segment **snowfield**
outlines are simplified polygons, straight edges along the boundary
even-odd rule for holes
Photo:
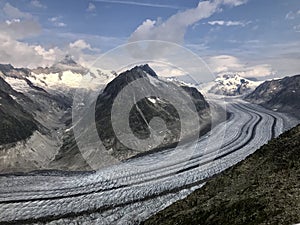
[[[255,90],[256,86],[257,87],[264,82],[260,81],[253,81],[242,77],[237,74],[224,74],[220,75],[212,82],[201,85],[205,89],[210,93],[217,94],[217,95],[236,96],[248,94]]]
[[[273,137],[277,136],[285,130],[290,128],[300,122],[290,118],[284,114],[274,112],[236,98],[228,98],[225,103],[219,99],[210,99],[210,103],[219,104],[226,108],[231,114],[229,119],[213,128],[211,132],[201,138],[195,143],[137,158],[128,161],[93,173],[74,173],[58,172],[46,174],[30,174],[22,176],[4,175],[0,177],[0,223],[29,224],[137,224],[176,201],[185,197],[196,189],[204,185],[207,179],[246,158]]]

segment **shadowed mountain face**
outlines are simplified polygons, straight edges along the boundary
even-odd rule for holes
[[[300,164],[300,126],[291,130],[274,139],[250,156],[244,161],[225,171],[216,177],[211,179],[204,187],[196,191],[185,199],[177,202],[164,210],[153,216],[142,224],[149,225],[185,224],[196,225],[209,225],[226,224],[230,225],[251,224],[255,225],[266,224],[295,224],[300,222],[300,188],[299,184]]]
[[[84,69],[68,56],[60,62],[49,68],[39,68],[35,70],[13,68],[11,65],[0,65],[0,102],[1,130],[0,145],[3,150],[0,155],[0,171],[4,172],[19,171],[25,171],[43,168],[44,169],[85,170],[90,168],[82,157],[71,129],[71,110],[72,100],[67,88],[61,79],[63,91],[54,92],[56,86],[48,86],[47,83],[37,82],[38,76],[42,76],[46,82],[48,77],[59,76],[50,72],[53,68],[57,71],[67,71],[66,76],[78,76],[70,71]],[[187,95],[195,109],[195,120],[185,120],[191,123],[196,120],[200,125],[203,132],[209,130],[211,119],[209,106],[202,95],[197,89],[185,86],[180,86],[174,83],[159,79],[155,72],[147,65],[136,67],[117,76],[107,85],[103,92],[98,98],[96,108],[89,108],[90,102],[79,103],[84,106],[83,110],[91,110],[95,117],[99,135],[108,151],[119,160],[123,160],[144,152],[175,146],[181,138],[187,140],[192,135],[194,130],[182,129],[182,119],[177,112],[178,108],[189,110],[190,105],[185,104],[185,99],[176,93],[179,90]],[[137,97],[145,91],[149,91],[154,94],[141,99],[131,106],[129,116],[119,121],[129,121],[130,131],[139,139],[147,139],[152,133],[151,122],[153,118],[161,118],[161,124],[165,124],[167,129],[163,140],[160,146],[149,144],[149,149],[142,149],[142,151],[136,151],[122,144],[116,136],[111,123],[111,109],[119,93],[130,84],[140,78],[144,79],[144,84],[132,89],[133,93],[139,93]],[[177,108],[166,99],[154,96],[159,93],[163,96],[173,89],[173,102],[181,102]],[[82,90],[82,98],[90,90]],[[56,85],[61,84],[59,78]],[[188,124],[189,128],[195,124]],[[6,145],[17,142],[13,145]]]
[[[30,70],[23,68],[15,68],[10,65],[0,65],[0,156],[0,172],[15,172],[33,170],[43,168],[47,168],[49,161],[53,159],[53,155],[56,154],[60,144],[60,140],[65,126],[64,122],[70,106],[70,100],[66,97],[50,93],[41,87],[34,84],[29,80],[30,76]]]
[[[112,107],[118,94],[131,83],[142,78],[145,82],[142,86],[136,87],[143,93],[148,91],[159,94],[164,90],[179,88],[176,84],[159,79],[155,72],[147,65],[136,67],[121,74],[110,83],[106,87],[103,92],[98,98],[96,108],[96,123],[99,135],[103,141],[106,148],[113,150],[113,155],[119,159],[127,158],[142,152],[135,151],[124,146],[117,138],[112,127],[111,116]],[[175,144],[180,140],[182,132],[181,125],[181,121],[178,113],[174,106],[166,99],[150,96],[151,97],[146,97],[137,102],[132,108],[129,117],[129,124],[134,135],[141,139],[149,138],[150,132],[149,123],[154,117],[158,117],[164,120],[168,131],[162,143],[158,148],[163,148]],[[185,86],[183,86],[181,91],[184,91],[190,96],[199,116],[198,122],[202,125],[203,130],[209,128],[210,120],[210,115],[209,106],[202,95],[197,89]],[[192,134],[187,131],[183,131],[185,139]]]
[[[255,91],[254,91],[246,97],[246,100],[280,112],[284,112],[293,114],[295,116],[300,118],[300,98],[299,100],[300,92],[300,74],[292,77],[286,77],[282,79],[277,80],[267,81],[257,87]]]
[[[27,138],[31,136],[34,131],[38,129],[37,125],[38,123],[34,119],[32,115],[25,111],[23,107],[18,103],[14,99],[23,97],[23,100],[27,99],[21,94],[15,91],[0,77],[0,119],[1,117],[0,124],[0,144],[4,144],[13,143]]]
[[[191,99],[197,114],[196,115],[196,120],[200,125],[202,134],[209,130],[211,121],[210,112],[210,107],[202,95],[197,89],[184,86],[180,87],[174,83],[161,80],[151,68],[147,65],[138,66],[119,75],[109,83],[98,97],[94,107],[88,107],[87,103],[86,113],[75,126],[76,131],[81,129],[80,135],[85,136],[89,140],[85,145],[91,144],[98,140],[98,135],[104,145],[106,151],[119,160],[125,160],[131,157],[147,153],[176,145],[180,138],[189,138],[189,135],[193,134],[193,130],[185,131],[183,137],[182,132],[181,121],[178,113],[174,106],[165,98],[155,97],[158,94],[180,89]],[[151,147],[151,142],[148,149],[144,148],[139,151],[123,144],[116,135],[112,125],[111,117],[112,107],[121,92],[134,82],[143,79],[143,84],[133,88],[129,88],[135,96],[131,97],[127,95],[122,100],[130,109],[129,115],[124,115],[125,109],[121,109],[116,116],[119,119],[118,124],[122,124],[129,121],[129,132],[133,134],[136,138],[144,140],[150,137],[151,122],[153,118],[157,117],[162,119],[166,125],[167,132],[160,146]],[[82,140],[76,140],[72,131],[69,131],[64,139],[64,143],[55,159],[55,165],[67,164],[72,161],[71,156],[80,154],[77,141]],[[96,122],[96,127],[98,134],[94,136],[88,135],[93,122]],[[150,95],[135,102],[134,98],[138,98],[149,90],[155,96]],[[91,113],[96,116],[91,120],[87,119]],[[179,102],[185,99],[175,98]],[[187,105],[182,104],[181,108]],[[93,158],[93,152],[90,157]],[[81,147],[83,143],[79,143]],[[123,132],[118,133],[123,135]]]

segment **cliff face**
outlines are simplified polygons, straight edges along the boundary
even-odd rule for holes
[[[135,151],[123,145],[116,136],[113,129],[111,119],[112,107],[118,94],[129,84],[139,79],[143,78],[145,82],[138,88],[144,92],[150,91],[157,94],[161,93],[165,90],[172,90],[178,88],[177,84],[159,79],[155,72],[147,65],[139,66],[122,73],[107,85],[102,94],[98,97],[95,115],[98,132],[101,139],[107,149],[112,149],[112,154],[120,160],[126,159],[144,152]],[[158,148],[165,148],[177,143],[180,138],[188,138],[191,134],[193,130],[182,130],[181,123],[177,110],[167,100],[153,96],[140,100],[132,109],[129,116],[129,124],[134,134],[141,139],[149,138],[150,135],[149,124],[152,118],[159,117],[165,121],[168,131],[162,143]],[[199,118],[199,124],[207,129],[210,127],[210,108],[204,97],[197,89],[186,86],[181,87],[191,98],[197,111]],[[177,99],[180,103],[184,99]],[[183,137],[180,137],[181,133],[183,133]],[[186,105],[182,105],[181,107],[186,107]],[[136,93],[142,93],[141,91]]]
[[[17,101],[22,102],[28,101],[28,104],[31,104],[30,100],[20,93],[13,90],[8,83],[6,83],[0,76],[0,138],[0,146],[4,144],[13,143],[18,141],[23,140],[31,136],[34,131],[38,129],[38,123],[34,120],[33,116],[24,109]]]
[[[290,77],[286,77],[282,79],[277,80],[267,81],[257,87],[255,91],[254,91],[246,97],[246,101],[247,100],[253,103],[259,104],[267,108],[272,109],[276,111],[289,113],[295,115],[293,116],[300,117],[300,75]]]
[[[230,225],[247,224],[295,224],[300,222],[300,185],[299,181],[300,167],[300,125],[271,141],[245,160],[233,167],[225,171],[216,177],[211,179],[203,188],[196,191],[184,200],[179,201],[157,214],[148,219],[144,224],[154,225],[171,224],[194,224],[209,225],[226,224]]]

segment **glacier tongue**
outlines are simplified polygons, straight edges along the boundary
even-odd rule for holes
[[[203,137],[194,145],[186,145],[175,149],[171,149],[131,160],[124,163],[107,168],[91,174],[66,174],[23,176],[0,176],[0,222],[17,222],[32,221],[37,224],[68,224],[72,223],[101,224],[134,224],[145,219],[154,213],[191,192],[193,187],[197,188],[205,183],[206,179],[239,162],[252,153],[260,146],[264,144],[274,136],[278,135],[299,121],[292,121],[286,116],[237,99],[230,99],[225,108],[233,114],[228,121],[215,127],[207,136]],[[193,148],[194,152],[189,157],[186,153],[187,148]],[[179,157],[172,157],[175,153]],[[220,103],[220,99],[215,102]]]

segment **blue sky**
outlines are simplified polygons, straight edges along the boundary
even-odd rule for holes
[[[80,62],[84,64],[107,51],[129,41],[135,41],[147,39],[163,40],[177,43],[193,51],[205,60],[215,73],[238,72],[245,76],[251,77],[282,76],[300,73],[299,61],[300,57],[300,0],[214,0],[208,1],[186,0],[176,0],[123,0],[64,0],[60,1],[46,0],[0,0],[0,63],[11,63],[17,66],[25,66],[34,67],[40,65],[50,65],[67,53],[72,54]]]

